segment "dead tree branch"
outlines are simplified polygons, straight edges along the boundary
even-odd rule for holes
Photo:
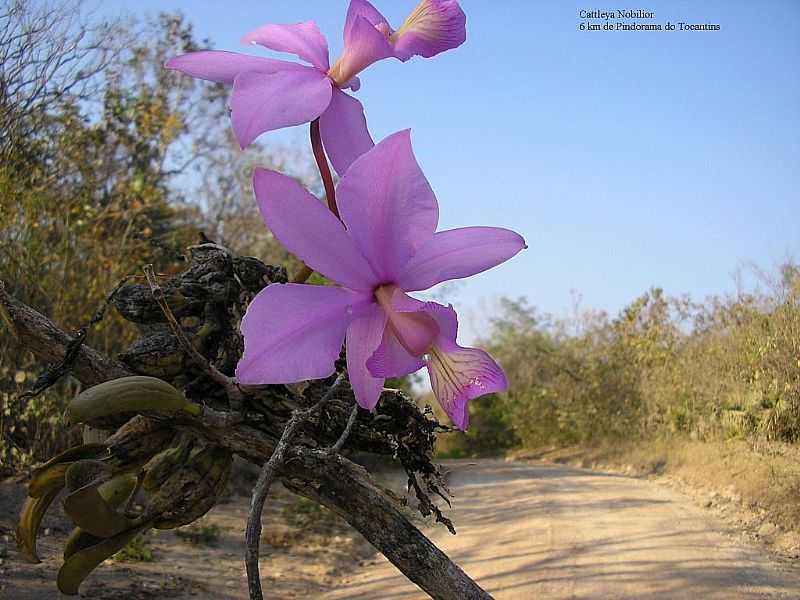
[[[63,331],[41,314],[9,295],[5,290],[4,284],[0,280],[0,318],[9,332],[16,340],[21,350],[31,351],[41,359],[50,363],[62,362],[74,338]],[[78,349],[73,363],[72,372],[84,385],[89,386],[132,374],[123,364],[100,353],[83,343]]]
[[[331,398],[318,414],[295,427],[296,444],[286,449],[285,461],[275,472],[286,488],[318,502],[345,519],[420,588],[437,600],[485,600],[491,598],[411,523],[373,481],[364,468],[326,449],[348,430],[351,447],[397,457],[405,468],[427,477],[436,477],[437,471],[429,460],[435,423],[428,421],[400,392],[385,391],[376,415],[362,411],[352,418],[353,394],[348,389],[343,398]],[[182,381],[185,393],[208,406],[200,417],[184,415],[170,419],[136,416],[139,424],[154,431],[152,449],[141,434],[126,437],[115,434],[107,441],[114,455],[138,464],[160,450],[176,429],[190,431],[261,466],[269,461],[293,412],[305,408],[302,399],[287,393],[283,386],[269,386],[247,393],[242,413],[228,410],[232,403],[216,382],[212,388],[192,382],[184,366],[170,381]],[[241,295],[248,296],[268,282],[263,278],[276,275],[266,266],[237,256],[238,264],[213,249],[206,249],[189,269],[164,288],[165,296],[179,298],[180,314],[206,314],[220,330],[215,333],[215,345],[207,352],[234,352],[235,344],[225,335],[239,335],[226,329],[225,318],[210,308],[228,305]],[[41,314],[13,298],[0,285],[0,316],[22,350],[30,350],[43,359],[52,362],[61,360],[73,339]],[[146,365],[131,358],[129,367],[82,344],[75,358],[72,373],[87,386],[143,371],[135,365]],[[133,315],[151,335],[165,319],[148,286],[127,286],[115,297],[115,306],[124,314]],[[310,400],[320,397],[330,382],[313,382],[305,394]],[[145,343],[147,348],[157,347],[159,339]],[[188,357],[184,365],[196,366]],[[200,276],[204,285],[193,283]],[[234,279],[231,269],[239,269]],[[239,285],[252,286],[243,291]]]

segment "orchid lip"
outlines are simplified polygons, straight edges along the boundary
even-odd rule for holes
[[[398,289],[398,285],[391,283],[381,284],[374,289],[373,294],[379,305],[388,313],[393,311],[391,303],[391,298],[395,290]]]
[[[439,332],[438,326],[432,318],[423,312],[402,312],[395,309],[392,302],[392,298],[396,292],[404,293],[396,284],[386,284],[375,288],[374,297],[387,316],[388,321],[387,325],[393,332],[404,349],[412,356],[419,357],[427,353],[431,348],[435,339]]]
[[[451,359],[447,357],[447,353],[435,345],[430,348],[426,360],[436,362],[442,374],[447,380],[450,385],[455,389],[460,389],[462,384],[457,372],[456,366]],[[479,376],[471,376],[466,381],[466,385],[482,387],[484,384]]]
[[[434,360],[438,363],[441,372],[450,385],[455,389],[459,389],[459,381],[453,365],[446,357],[445,353],[441,352],[436,346],[431,346],[428,360]]]

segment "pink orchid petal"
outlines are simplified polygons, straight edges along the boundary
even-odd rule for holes
[[[254,141],[263,132],[308,122],[318,117],[327,107],[331,99],[332,85],[326,75],[315,68],[299,66],[299,68],[267,74],[248,72],[241,73],[235,79],[231,101],[233,130],[242,149]]]
[[[366,362],[366,366],[371,374],[376,377],[401,377],[417,371],[426,365],[421,359],[413,356],[406,351],[400,343],[392,328],[386,326],[379,346]]]
[[[355,33],[354,29],[358,18],[363,18],[373,26],[382,28],[386,30],[391,30],[388,22],[382,14],[371,4],[365,0],[351,0],[346,16],[344,30],[344,41],[345,45],[349,45],[353,40]]]
[[[357,16],[351,28],[349,37],[347,34],[343,52],[331,69],[329,74],[338,86],[343,86],[364,69],[378,60],[394,56],[395,51],[389,43],[387,36],[362,16]]]
[[[285,61],[246,55],[232,52],[213,50],[209,51],[197,51],[174,57],[166,61],[165,68],[180,71],[193,77],[225,84],[232,84],[238,74],[245,72],[272,73],[288,70],[296,70],[299,65]]]
[[[354,160],[372,148],[374,144],[368,130],[362,105],[357,99],[334,88],[330,104],[320,118],[320,131],[324,147],[335,169],[340,176],[344,174]]]
[[[337,283],[356,290],[371,291],[378,282],[369,264],[361,254],[339,220],[315,197],[308,192],[295,180],[274,171],[259,168],[254,172],[253,183],[256,199],[264,221],[267,226],[286,249],[309,266]]]
[[[243,43],[257,44],[276,51],[292,53],[321,70],[326,72],[329,67],[328,48],[327,41],[314,21],[294,24],[268,24],[260,27],[242,38]]]
[[[447,50],[455,48],[462,44],[466,38],[466,16],[456,0],[422,0],[398,30],[391,35],[390,40],[394,48],[395,56],[404,62],[416,54],[428,58]]]
[[[469,400],[486,394],[501,392],[507,389],[508,385],[504,372],[488,353],[480,349],[460,347],[456,342],[457,316],[451,305],[447,307],[433,303],[426,303],[425,311],[436,321],[440,329],[440,334],[426,359],[432,389],[440,405],[451,420],[459,429],[466,430],[469,419],[467,407]]]
[[[368,370],[366,365],[368,357],[373,353],[380,343],[387,319],[385,314],[378,306],[373,304],[366,311],[363,316],[352,321],[347,330],[346,338],[347,366],[350,381],[357,404],[368,410],[373,410],[378,402],[383,387],[384,377],[375,376]]]
[[[468,227],[438,232],[414,255],[397,279],[397,284],[406,291],[425,290],[443,281],[467,277],[487,270],[509,259],[526,247],[524,239],[514,231],[492,227]]]
[[[327,377],[333,373],[335,361],[339,354],[347,327],[356,312],[371,301],[369,297],[343,288],[295,284],[272,284],[260,292],[249,305],[241,324],[244,341],[244,353],[236,368],[237,382],[244,384],[263,384],[288,383]]]
[[[394,281],[414,254],[433,236],[438,220],[438,203],[413,154],[410,138],[410,130],[404,130],[388,137],[354,161],[340,181],[337,190],[338,205],[343,221],[364,256],[368,258],[376,274],[384,282]]]

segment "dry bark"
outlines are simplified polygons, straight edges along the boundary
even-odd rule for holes
[[[48,319],[8,294],[0,280],[0,317],[4,322],[9,332],[16,340],[20,348],[34,353],[38,358],[50,363],[57,363],[63,360],[67,348],[74,338],[60,329]],[[83,344],[78,350],[78,354],[72,369],[73,374],[83,383],[88,386],[132,374],[121,362],[110,358]]]

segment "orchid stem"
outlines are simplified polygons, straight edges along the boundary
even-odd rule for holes
[[[310,137],[313,154],[322,180],[325,192],[327,204],[330,211],[340,220],[340,217],[336,201],[334,184],[328,161],[321,138],[320,130],[319,117],[310,123]],[[311,275],[314,271],[303,263],[300,270],[291,281],[294,283],[304,283]]]
[[[332,176],[322,141],[320,131],[319,118],[312,120],[310,127],[310,137],[313,153],[318,167],[325,191],[328,208],[337,218],[340,218],[335,195],[335,189]]]

